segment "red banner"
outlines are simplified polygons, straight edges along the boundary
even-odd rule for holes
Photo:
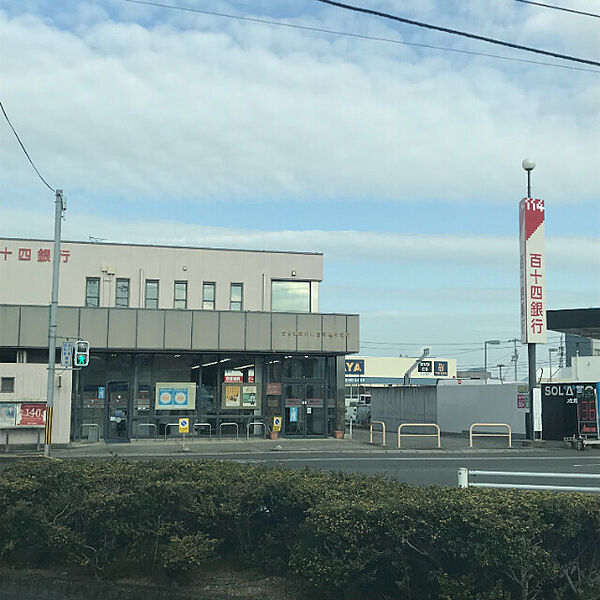
[[[20,407],[20,419],[17,425],[20,426],[44,426],[45,422],[46,403],[35,403],[27,404],[23,403]]]

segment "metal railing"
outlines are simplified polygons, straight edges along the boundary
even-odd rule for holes
[[[212,439],[212,426],[210,423],[206,422],[198,422],[193,425],[192,430],[192,438],[196,430],[196,428],[200,428],[204,427],[204,428],[208,427],[209,433],[209,439]]]
[[[385,446],[386,444],[386,430],[385,423],[382,421],[371,421],[369,429],[370,431],[370,439],[369,443],[373,445],[373,426],[377,424],[378,424],[382,426],[382,444],[380,445]]]
[[[266,425],[264,422],[260,421],[253,421],[248,423],[246,426],[246,436],[248,441],[250,437],[250,429],[251,427],[262,426],[263,430],[263,436],[266,440]]]
[[[157,438],[157,433],[158,429],[155,423],[138,423],[136,426],[136,438],[139,439],[139,431],[140,427],[147,427],[149,428],[148,433],[149,436],[150,434],[150,429],[153,428],[154,434],[154,439],[156,442]]]
[[[458,486],[464,488],[472,487],[485,488],[507,488],[539,490],[560,491],[572,491],[600,493],[600,487],[592,487],[565,485],[525,484],[477,482],[468,481],[470,477],[484,476],[491,477],[539,478],[556,479],[573,479],[600,480],[600,474],[575,473],[529,472],[493,471],[471,470],[461,467],[458,471]]]
[[[81,433],[81,438],[83,438],[83,436],[84,430],[83,432],[84,427],[93,428],[97,428],[98,434],[98,440],[100,440],[100,425],[96,423],[82,423],[80,427]]]
[[[13,432],[27,430],[37,430],[37,443],[36,448],[38,452],[41,447],[41,434],[44,433],[44,426],[17,426],[19,427],[8,428],[4,428],[0,429],[0,431],[5,431],[5,452],[9,452],[9,432],[12,431]]]
[[[508,424],[500,423],[473,423],[469,429],[469,433],[470,447],[473,447],[473,437],[508,437],[508,447],[512,447],[512,432],[511,428]],[[476,427],[504,427],[507,429],[507,433],[473,433],[473,429]]]
[[[236,430],[236,440],[239,440],[239,428],[238,423],[234,422],[223,422],[225,423],[220,423],[219,430],[219,437],[222,437],[222,428],[225,426],[234,426]]]
[[[166,442],[166,440],[169,428],[172,427],[179,427],[179,423],[178,422],[176,423],[168,423],[165,425],[164,438]]]
[[[404,423],[398,426],[398,448],[401,448],[401,436],[404,435],[406,437],[437,437],[437,447],[441,449],[441,436],[440,427],[435,423]],[[423,434],[413,433],[406,433],[402,434],[401,430],[404,427],[432,427],[436,429],[436,433]]]

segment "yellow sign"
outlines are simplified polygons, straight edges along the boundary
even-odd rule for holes
[[[179,433],[189,433],[189,419],[187,418],[180,418],[179,421]]]
[[[276,432],[281,432],[282,418],[278,416],[273,418],[273,431]]]

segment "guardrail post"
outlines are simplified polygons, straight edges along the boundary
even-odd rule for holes
[[[468,483],[469,476],[469,472],[467,468],[459,468],[458,471],[458,486],[462,488],[468,488],[469,486],[469,481]]]

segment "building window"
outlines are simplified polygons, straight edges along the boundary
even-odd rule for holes
[[[202,308],[205,310],[215,310],[215,288],[216,284],[213,282],[204,282],[203,287],[203,301]]]
[[[145,308],[149,308],[154,309],[158,308],[159,286],[159,280],[146,280],[145,295]]]
[[[310,312],[311,304],[310,282],[306,281],[284,281],[272,280],[271,299],[271,310],[274,312]]]
[[[0,393],[14,393],[15,381],[15,377],[2,377],[0,380]]]
[[[230,310],[235,311],[241,311],[243,308],[243,283],[232,283],[230,286]]]
[[[91,307],[99,307],[100,285],[100,278],[86,278],[86,298],[85,305]]]
[[[187,281],[174,281],[174,295],[173,308],[178,309],[187,309]]]
[[[129,287],[130,281],[127,279],[117,278],[116,283],[115,306],[118,307],[129,307]]]

